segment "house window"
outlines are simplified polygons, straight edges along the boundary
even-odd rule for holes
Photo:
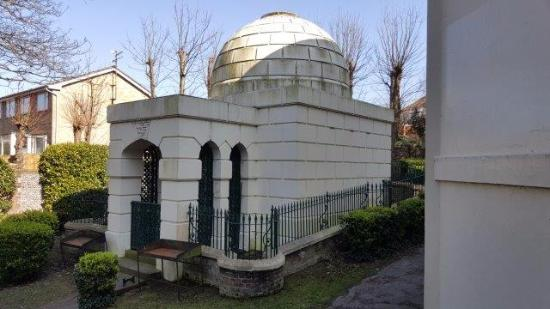
[[[10,144],[10,136],[8,135],[4,136],[0,136],[0,155],[6,155],[4,156],[10,155],[10,149],[11,145]]]
[[[12,117],[15,116],[15,101],[13,98],[6,103],[6,118]]]
[[[24,97],[23,97],[21,101],[21,112],[22,114],[26,114],[29,113],[30,109],[30,97],[28,96]]]
[[[48,109],[48,97],[47,93],[41,93],[37,95],[37,110],[40,111],[44,111]]]
[[[27,136],[27,153],[34,154],[41,154],[45,149],[47,145],[47,136],[43,135],[38,135],[36,136]]]

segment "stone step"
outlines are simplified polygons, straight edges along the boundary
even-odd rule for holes
[[[127,274],[125,273],[119,272],[117,275],[117,280],[115,288],[115,292],[118,296],[130,290],[138,287],[144,283],[144,281],[143,281],[139,284],[138,284],[136,276]]]
[[[118,259],[119,264],[120,272],[126,274],[126,275],[137,276],[138,272],[138,268],[137,261],[126,257],[123,257]],[[139,270],[141,279],[145,280],[149,278],[160,278],[160,271],[156,269],[154,265],[147,263],[142,262],[140,257]]]

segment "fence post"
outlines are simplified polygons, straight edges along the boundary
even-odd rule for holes
[[[227,210],[224,210],[223,216],[224,224],[224,251],[226,256],[229,256],[229,237],[230,239],[229,230],[229,225],[230,217],[229,219]]]
[[[278,254],[278,230],[279,216],[278,209],[277,209],[272,206],[271,211],[271,223],[272,237],[271,237],[274,255]]]

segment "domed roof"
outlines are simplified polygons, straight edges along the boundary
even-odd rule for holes
[[[299,84],[303,86],[317,88],[341,96],[351,96],[348,71],[340,49],[328,33],[313,23],[287,12],[274,12],[265,15],[240,29],[225,43],[215,62],[212,75],[212,86],[210,94],[210,98],[223,98],[233,94],[287,86]]]

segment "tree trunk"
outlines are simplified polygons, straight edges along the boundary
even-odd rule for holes
[[[85,142],[87,143],[91,143],[91,139],[92,127],[91,125],[87,126],[86,126],[84,130],[85,138]]]
[[[153,60],[150,57],[146,63],[147,67],[146,73],[149,80],[151,97],[154,98],[156,97],[156,86],[155,73],[155,69]]]
[[[390,74],[390,107],[393,111],[394,115],[394,121],[392,124],[392,134],[391,138],[392,146],[392,158],[395,158],[396,153],[395,150],[395,145],[397,141],[399,136],[400,120],[401,107],[400,86],[402,76],[398,69]]]
[[[15,154],[16,164],[19,165],[23,163],[23,155],[22,151],[25,141],[26,129],[22,126],[17,126],[16,138],[15,149]]]
[[[82,136],[82,128],[78,127],[73,127],[73,139],[74,143],[78,143],[81,142]]]
[[[186,69],[188,59],[187,58],[187,54],[184,49],[179,49],[178,52],[179,72],[179,94],[184,96],[185,92]]]
[[[206,83],[208,96],[209,98],[211,94],[212,80],[213,69],[215,64],[215,60],[216,58],[212,56],[213,57],[209,57],[208,62],[207,75],[207,79]]]

